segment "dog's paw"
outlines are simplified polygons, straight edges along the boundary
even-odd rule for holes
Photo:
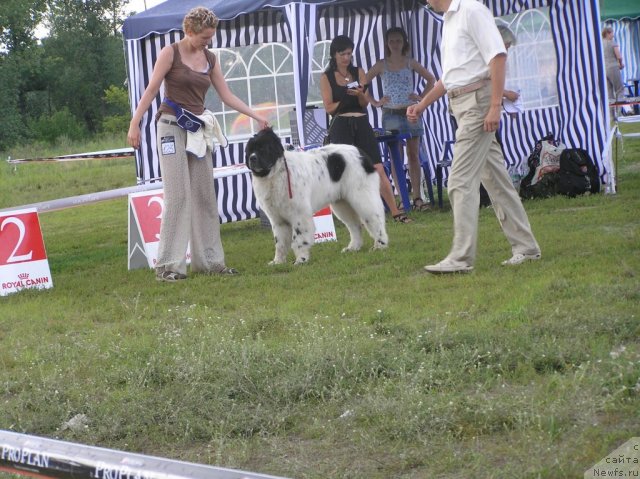
[[[352,246],[353,245],[348,245],[348,246],[342,249],[341,251],[342,253],[353,252],[359,251],[361,248],[361,246],[356,246],[358,245]]]
[[[274,259],[267,264],[270,266],[278,265],[282,264],[285,264],[286,262],[286,260],[276,260]]]

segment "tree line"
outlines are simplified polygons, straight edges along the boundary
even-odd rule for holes
[[[130,0],[33,0],[29,2],[22,0],[1,0],[0,5],[0,118],[0,152],[17,144],[35,141],[56,142],[61,136],[75,140],[103,132],[126,132],[130,116],[126,80],[126,71],[121,27],[124,19],[130,12],[125,11]],[[35,36],[39,25],[45,25],[49,32],[40,40]]]

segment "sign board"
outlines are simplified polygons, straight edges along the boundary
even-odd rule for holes
[[[154,268],[157,260],[161,221],[164,205],[162,189],[148,191],[129,194],[128,269]],[[314,237],[315,243],[331,241],[337,241],[335,226],[331,210],[328,206],[315,213],[314,217],[315,232]],[[189,248],[186,253],[187,262],[190,262],[190,253]]]
[[[304,140],[304,145],[314,145],[321,146],[327,133],[328,117],[325,109],[314,106],[307,106],[304,112],[303,126]],[[295,146],[300,146],[300,142],[299,127],[297,122],[296,107],[289,114],[291,133],[291,144]]]
[[[315,243],[320,243],[330,241],[337,241],[334,221],[332,212],[329,206],[328,206],[315,213],[314,218],[315,231],[314,236]]]
[[[20,291],[24,289],[45,289],[52,288],[53,284],[37,212],[35,208],[0,212],[0,296]]]
[[[157,260],[161,221],[164,207],[163,192],[162,188],[143,192],[129,194],[129,216],[128,255],[128,269],[151,268],[155,267]],[[191,262],[189,247],[186,252],[187,262]]]

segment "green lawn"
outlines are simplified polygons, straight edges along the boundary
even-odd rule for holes
[[[0,297],[0,428],[124,450],[297,478],[581,478],[588,467],[640,432],[640,139],[626,139],[619,155],[618,194],[528,201],[524,203],[544,255],[541,261],[509,269],[499,264],[511,254],[491,209],[481,210],[477,265],[471,275],[437,277],[422,273],[423,265],[440,260],[449,250],[453,225],[449,210],[410,214],[416,222],[406,226],[387,221],[391,248],[381,252],[339,253],[348,241],[346,229],[337,224],[338,242],[315,245],[308,265],[266,266],[273,255],[272,233],[255,220],[221,226],[228,264],[241,270],[239,277],[192,277],[178,284],[156,283],[150,270],[127,271],[127,202],[122,199],[40,215],[55,288]],[[131,159],[80,165],[1,165],[0,208],[133,184]],[[76,414],[86,414],[88,425],[76,431],[61,427]]]

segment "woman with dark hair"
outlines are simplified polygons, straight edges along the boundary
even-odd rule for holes
[[[416,103],[435,85],[435,77],[425,67],[409,56],[410,45],[406,33],[401,27],[389,28],[385,33],[385,57],[377,62],[366,74],[366,82],[370,83],[375,77],[381,76],[384,96],[378,101],[371,99],[371,104],[376,107],[382,107],[382,124],[384,129],[388,131],[396,131],[401,134],[406,134],[410,136],[406,141],[409,176],[412,188],[414,209],[422,211],[427,210],[430,206],[422,200],[421,181],[422,176],[419,158],[419,150],[421,138],[424,134],[424,128],[422,122],[410,123],[406,116],[407,106]],[[417,94],[414,85],[414,76],[415,72],[427,82],[421,96]],[[397,184],[399,180],[398,173],[394,170],[394,180]]]
[[[357,146],[368,155],[380,177],[380,189],[381,195],[396,222],[407,223],[413,221],[397,208],[391,185],[383,167],[377,140],[368,119],[366,110],[369,100],[365,92],[366,84],[364,70],[352,64],[352,59],[354,43],[348,36],[341,35],[334,38],[330,46],[330,61],[325,71],[320,77],[320,89],[325,110],[333,117],[328,133],[331,144],[347,144]]]

